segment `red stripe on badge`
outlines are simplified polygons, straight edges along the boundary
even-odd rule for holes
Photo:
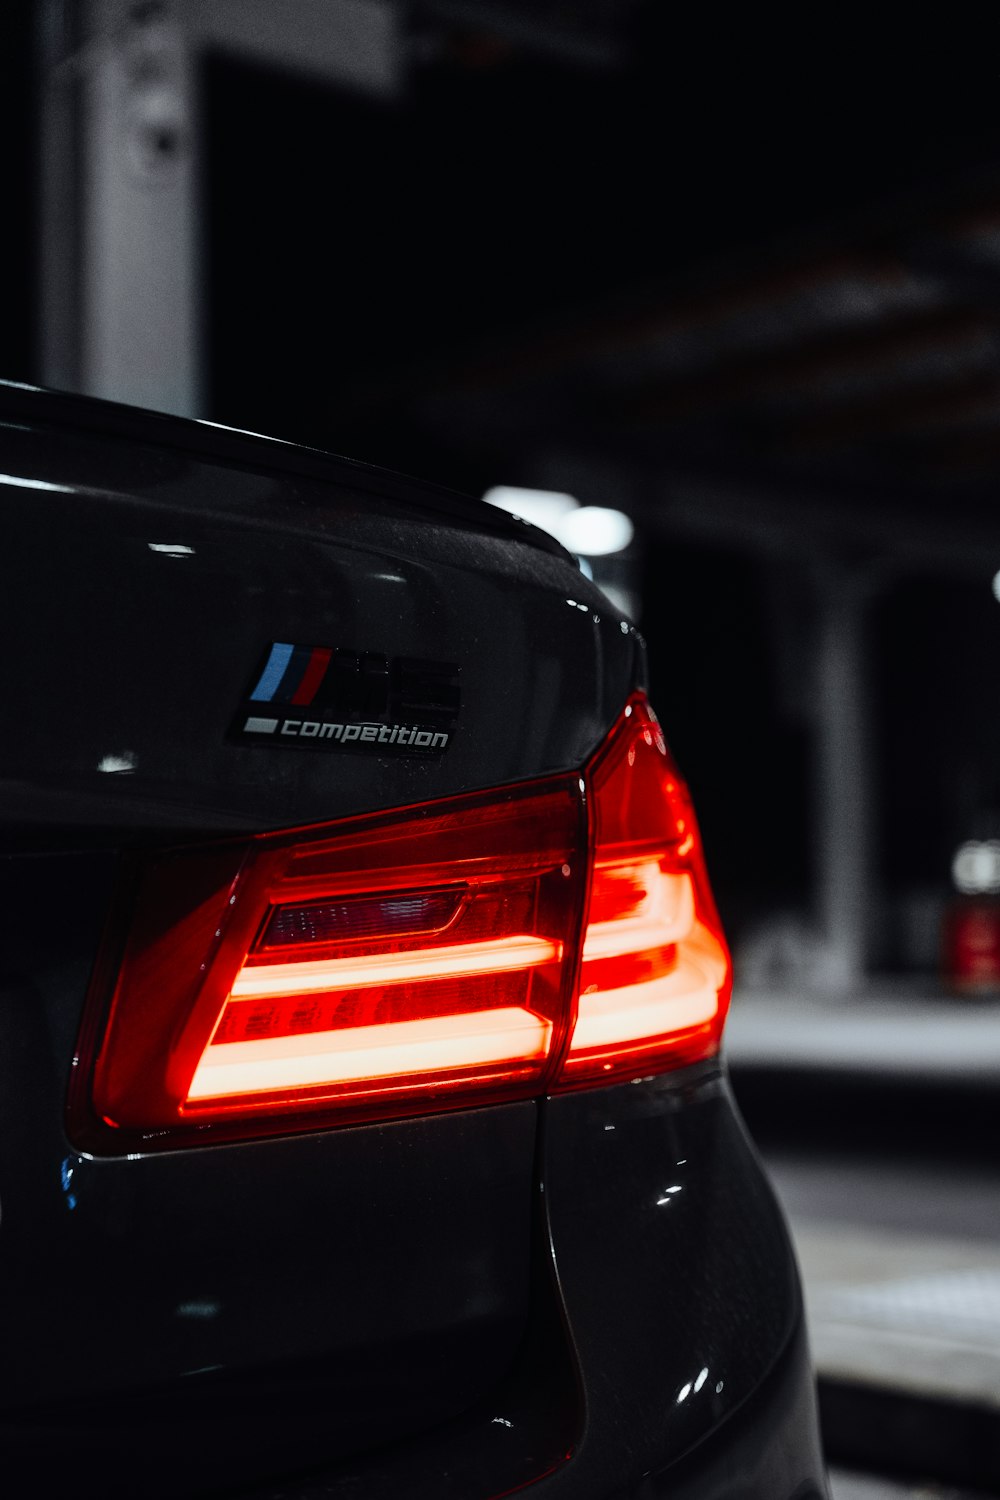
[[[310,704],[324,677],[332,655],[332,650],[325,648],[313,648],[311,658],[301,681],[291,700],[292,705],[303,706]]]

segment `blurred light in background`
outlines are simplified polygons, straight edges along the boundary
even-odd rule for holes
[[[611,555],[625,550],[634,538],[634,527],[628,516],[618,510],[596,506],[582,506],[571,496],[564,493],[495,485],[482,497],[488,503],[508,511],[545,530],[576,555],[591,558]]]
[[[578,503],[571,495],[558,492],[501,485],[490,488],[483,497],[487,503],[512,513],[549,532],[558,537],[557,527],[561,518],[578,509]]]
[[[559,518],[554,533],[567,549],[578,555],[589,557],[606,556],[623,551],[628,547],[634,536],[634,527],[628,516],[617,510],[602,507],[586,506],[566,513]]]
[[[1000,840],[966,841],[957,850],[952,863],[952,875],[956,887],[964,895],[1000,893]]]
[[[494,486],[483,497],[486,502],[508,511],[545,530],[576,556],[582,572],[599,586],[614,606],[633,620],[638,617],[639,602],[632,563],[623,556],[634,539],[635,531],[632,521],[623,511],[601,506],[582,506],[567,493],[506,486]]]
[[[995,598],[1000,602],[1000,570],[994,576],[992,580],[992,591]]]

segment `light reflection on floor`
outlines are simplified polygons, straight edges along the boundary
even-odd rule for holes
[[[832,1500],[987,1500],[984,1496],[932,1484],[903,1484],[874,1477],[834,1470],[830,1475]]]

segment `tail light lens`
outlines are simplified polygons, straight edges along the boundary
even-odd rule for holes
[[[137,901],[94,1074],[94,1103],[105,1124],[141,1131],[321,1108],[385,1114],[455,1103],[466,1096],[536,1090],[567,1023],[569,976],[565,950],[584,876],[580,847],[580,810],[569,781],[490,798],[478,798],[256,840],[208,858],[197,849],[155,859],[140,872]]]
[[[646,700],[636,697],[585,774],[337,824],[153,856],[128,873],[129,902],[119,903],[85,1016],[70,1099],[71,1133],[91,1150],[170,1143],[199,1133],[244,1135],[515,1098],[692,1061],[716,1050],[728,1001],[729,967],[689,801]]]
[[[590,792],[592,849],[575,1024],[561,1076],[566,1082],[672,1066],[711,1053],[717,1046],[729,1000],[731,966],[705,870],[701,843],[690,798],[669,753],[657,720],[642,697],[628,705],[622,722],[586,774]]]

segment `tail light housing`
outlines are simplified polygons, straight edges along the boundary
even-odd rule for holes
[[[585,772],[375,816],[147,856],[126,871],[85,1014],[69,1098],[71,1135],[89,1149],[106,1152],[385,1118],[534,1095],[677,1066],[717,1051],[729,997],[730,967],[688,795],[645,698],[637,694]]]

